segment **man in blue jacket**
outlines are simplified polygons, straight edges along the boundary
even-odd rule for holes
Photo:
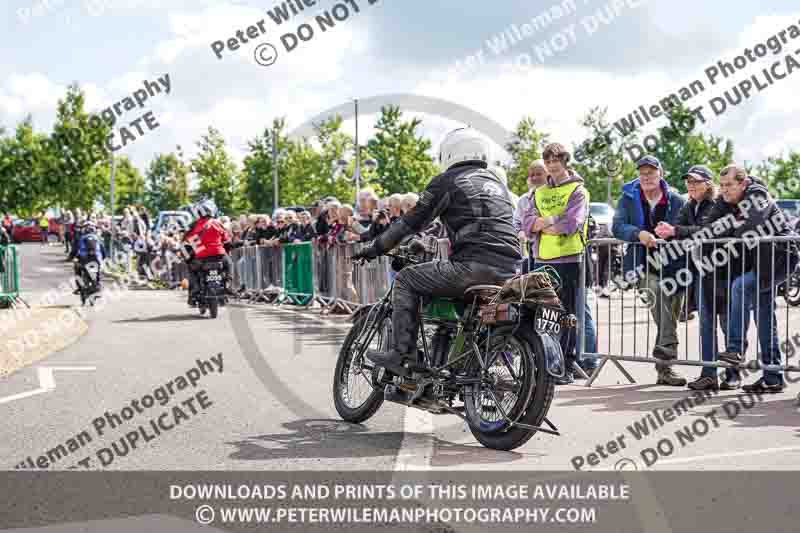
[[[650,300],[649,305],[657,330],[653,357],[662,361],[676,360],[678,346],[677,323],[683,297],[683,293],[665,290],[669,284],[663,280],[673,279],[680,266],[680,261],[663,257],[659,254],[655,228],[661,221],[675,226],[680,210],[686,202],[664,180],[662,163],[654,156],[647,156],[638,161],[639,178],[625,185],[613,221],[612,232],[615,238],[635,244],[628,245],[623,262],[623,268],[627,281],[638,283],[639,288],[646,291]],[[657,384],[676,386],[685,386],[686,380],[672,370],[671,366],[660,362],[655,364],[658,374]]]

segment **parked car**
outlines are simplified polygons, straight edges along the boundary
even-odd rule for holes
[[[161,211],[152,229],[154,236],[157,236],[162,230],[169,231],[185,231],[191,225],[192,219],[190,214],[185,211]]]
[[[33,219],[20,219],[14,221],[13,231],[11,238],[14,243],[31,242],[41,242],[41,232],[38,221]]]
[[[41,242],[41,232],[38,219],[15,219],[11,238],[14,243],[31,242]],[[54,217],[49,220],[49,239],[58,238],[60,226]]]
[[[606,203],[596,202],[590,202],[590,214],[595,221],[598,227],[605,226],[609,234],[610,234],[612,224],[615,210]]]
[[[786,215],[791,218],[795,218],[800,217],[800,200],[796,199],[777,199],[776,202],[778,206],[784,213]]]

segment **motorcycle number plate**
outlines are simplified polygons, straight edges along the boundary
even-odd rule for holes
[[[536,309],[534,317],[534,324],[535,330],[539,333],[546,333],[556,335],[560,334],[561,328],[562,312],[556,309],[541,306]]]

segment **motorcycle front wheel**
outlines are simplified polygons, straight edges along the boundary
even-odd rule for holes
[[[335,369],[333,385],[333,397],[336,410],[343,420],[353,423],[360,423],[372,417],[381,406],[384,400],[383,390],[373,385],[372,373],[373,369],[371,362],[367,359],[358,355],[359,348],[368,338],[373,327],[368,327],[369,312],[358,319],[350,330],[341,348]],[[385,317],[378,326],[368,349],[385,350],[390,347],[392,335],[390,317]]]

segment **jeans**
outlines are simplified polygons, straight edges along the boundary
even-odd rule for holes
[[[584,309],[584,339],[585,339],[583,351],[585,353],[598,353],[597,338],[597,333],[596,328],[591,311],[591,305],[590,298],[594,298],[591,290],[585,290],[584,293],[586,295]],[[597,364],[595,358],[582,358],[582,362],[588,363],[588,364],[593,366]]]
[[[583,348],[583,352],[593,353],[597,353],[597,329],[594,323],[594,317],[592,317],[592,305],[589,300],[593,297],[592,292],[588,290],[583,293],[586,295],[584,304],[583,305],[583,323],[584,335],[586,338],[586,343]]]
[[[579,284],[585,284],[585,280],[579,280],[579,263],[535,263],[534,269],[546,265],[552,267],[556,272],[560,278],[561,286],[558,292],[558,296],[563,306],[568,314],[578,314],[577,305],[577,293]],[[572,329],[568,329],[560,336],[560,343],[568,370],[572,364],[576,359],[576,345],[577,337],[576,330]]]
[[[417,335],[419,328],[419,301],[424,296],[443,297],[457,299],[462,298],[466,289],[472,286],[485,284],[500,285],[515,275],[515,271],[472,262],[453,262],[433,261],[406,267],[396,275],[392,298],[392,322],[395,350],[404,355],[417,353]]]
[[[743,343],[747,336],[750,318],[750,308],[756,315],[756,292],[758,297],[757,304],[757,329],[758,339],[761,349],[762,364],[778,365],[782,363],[777,331],[777,319],[775,309],[775,302],[772,292],[775,286],[779,284],[784,280],[778,279],[774,280],[774,284],[764,290],[759,290],[759,282],[756,272],[751,271],[744,274],[735,279],[732,285],[729,313],[730,330],[727,342],[729,352],[744,353]],[[781,371],[764,370],[763,375],[765,383],[771,385],[781,383],[783,379]]]
[[[698,302],[700,329],[702,361],[713,362],[717,360],[718,351],[716,325],[717,319],[727,342],[729,335],[729,323],[725,308],[716,307],[716,316],[715,311],[711,296],[699,298],[700,293],[707,288],[699,286],[696,292]],[[740,380],[740,372],[736,369],[726,368],[725,375],[725,381]],[[700,377],[717,377],[717,367],[703,367]]]

